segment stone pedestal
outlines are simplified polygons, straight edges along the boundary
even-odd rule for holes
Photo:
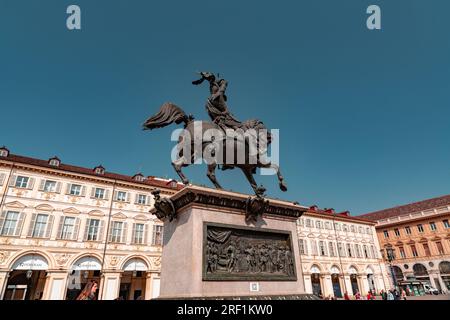
[[[296,225],[296,220],[307,208],[292,203],[270,199],[263,215],[250,225],[245,218],[249,195],[191,186],[182,190],[170,198],[176,210],[177,218],[172,221],[164,220],[164,232],[162,258],[160,299],[183,298],[212,298],[262,296],[295,296],[311,299],[311,295],[306,295],[304,285],[300,261]],[[219,239],[217,243],[207,242],[211,239],[212,233]],[[278,257],[277,264],[272,263]],[[285,263],[292,260],[293,264]]]

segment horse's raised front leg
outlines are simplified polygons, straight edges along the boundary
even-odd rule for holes
[[[218,182],[215,175],[215,170],[217,166],[216,163],[211,163],[213,164],[209,164],[208,167],[207,175],[210,180],[215,186],[218,189],[222,189],[221,185]]]
[[[267,168],[271,168],[275,170],[276,171],[279,182],[279,186],[281,191],[285,192],[287,191],[287,187],[284,181],[284,177],[282,175],[279,167],[277,164],[269,163],[264,165],[263,165],[260,167]]]
[[[181,168],[186,166],[189,164],[186,164],[185,159],[182,157],[172,162],[172,165],[179,176],[184,184],[186,185],[189,184],[189,181],[183,173],[181,169]]]
[[[258,187],[256,182],[254,178],[252,173],[252,169],[250,168],[245,167],[241,167],[241,169],[245,175],[247,179],[251,185],[255,193],[257,193],[257,189]]]

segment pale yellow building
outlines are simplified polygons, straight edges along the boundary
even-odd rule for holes
[[[183,188],[178,182],[137,174],[132,177],[108,172],[101,166],[94,168],[84,168],[65,164],[55,157],[48,160],[41,160],[11,154],[7,148],[0,148],[0,299],[43,299],[47,300],[74,299],[88,280],[97,280],[99,284],[98,299],[114,299],[121,296],[125,299],[150,299],[158,296],[162,237],[162,223],[149,213],[153,203],[151,191],[158,187],[166,197]]]
[[[389,281],[387,277],[387,270],[380,254],[380,250],[375,230],[375,223],[369,220],[351,216],[348,212],[337,213],[332,209],[321,210],[316,206],[312,206],[298,221],[298,229],[299,245],[306,292],[326,297],[333,296],[339,298],[347,292],[350,297],[359,292],[362,296],[366,296],[369,290],[378,293],[382,290],[390,289]]]

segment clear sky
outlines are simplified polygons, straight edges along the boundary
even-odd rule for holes
[[[280,192],[275,176],[256,176],[257,181],[264,184],[271,196],[358,214],[450,193],[450,27],[449,22],[450,0],[346,0],[244,1],[50,0],[0,0],[0,143],[8,146],[13,153],[46,159],[57,154],[63,162],[90,167],[102,164],[110,171],[133,175],[137,172],[171,178],[177,177],[170,164],[171,132],[174,126],[151,132],[141,132],[141,123],[166,101],[172,101],[200,119],[208,119],[204,106],[208,94],[207,86],[195,87],[191,85],[196,70],[218,72],[229,81],[228,94],[230,109],[238,119],[260,118],[269,128],[280,128],[281,168],[289,188],[287,193]],[[218,172],[218,179],[226,188],[244,192],[252,192],[240,170]],[[66,27],[66,7],[71,4],[80,5],[82,12],[82,31],[69,31]],[[369,31],[366,27],[366,8],[371,4],[380,5],[382,12],[382,31]],[[184,169],[187,176],[195,183],[210,185],[204,165]]]

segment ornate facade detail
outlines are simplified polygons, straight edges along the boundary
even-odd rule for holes
[[[114,267],[116,267],[118,264],[122,259],[122,257],[118,256],[113,256],[109,258],[109,264]]]
[[[176,218],[176,211],[173,201],[168,198],[161,198],[159,189],[156,189],[150,193],[154,194],[153,195],[155,199],[154,208],[150,212],[156,215],[160,220],[164,220],[167,218],[171,221]]]
[[[0,251],[0,264],[4,264],[9,257],[10,256],[10,252],[8,251]]]
[[[245,219],[247,223],[251,222],[255,223],[257,221],[258,217],[262,216],[266,210],[269,204],[269,201],[264,198],[266,189],[263,187],[258,187],[256,192],[256,196],[252,197],[249,197],[246,202],[246,208]]]
[[[54,255],[55,257],[55,261],[56,261],[58,265],[65,265],[70,258],[72,257],[72,255],[67,253],[59,253]]]

